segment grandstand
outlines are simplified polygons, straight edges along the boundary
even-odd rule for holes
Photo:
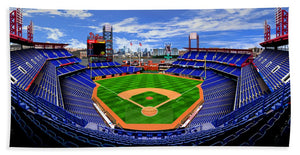
[[[125,146],[228,146],[289,146],[290,122],[290,96],[289,51],[280,50],[267,40],[261,44],[265,48],[261,54],[253,59],[250,50],[239,50],[247,53],[231,52],[238,49],[220,49],[188,48],[188,52],[178,58],[172,63],[172,67],[160,74],[166,74],[173,79],[179,78],[183,81],[187,80],[197,83],[202,87],[195,91],[201,95],[200,90],[203,91],[203,101],[182,119],[176,127],[168,130],[153,130],[155,131],[127,129],[118,124],[110,112],[103,107],[99,107],[93,97],[94,89],[100,89],[109,93],[117,93],[107,87],[95,87],[100,84],[94,81],[101,79],[109,80],[122,78],[126,77],[129,82],[137,74],[143,73],[142,68],[130,66],[123,66],[117,62],[109,61],[89,62],[87,67],[80,64],[81,60],[73,55],[63,48],[64,44],[53,44],[52,48],[35,48],[42,43],[23,41],[32,46],[28,49],[10,51],[11,85],[11,135],[10,146],[17,147],[102,147]],[[149,85],[153,87],[155,82],[167,88],[175,84],[176,80],[170,80],[166,83],[162,83],[157,77],[153,76],[152,82],[147,83],[147,78],[135,83],[143,88]],[[196,87],[185,88],[186,83],[182,82],[175,85],[189,91]],[[122,83],[123,89],[129,89],[133,86],[133,82]],[[109,85],[114,89],[118,89],[118,82]],[[120,97],[116,96],[115,100],[123,101]],[[182,101],[172,104],[187,104]],[[161,79],[166,80],[166,75],[162,75]],[[172,111],[168,114],[172,116],[176,111]],[[124,117],[128,118],[125,110]]]
[[[284,70],[278,70],[278,74],[272,73],[270,68],[268,74],[265,68],[268,62],[258,63],[271,50],[266,50],[250,64],[241,68],[239,77],[229,72],[212,67],[219,63],[211,61],[206,71],[206,79],[202,85],[205,101],[202,108],[187,127],[173,131],[148,132],[138,131],[128,131],[116,128],[112,129],[108,127],[107,123],[94,107],[91,97],[92,91],[95,85],[90,76],[90,71],[104,75],[127,73],[137,70],[133,67],[122,67],[117,62],[109,63],[93,64],[91,68],[85,68],[72,60],[58,65],[52,62],[61,62],[60,59],[66,59],[66,57],[55,57],[55,61],[51,57],[41,56],[40,50],[31,49],[21,51],[27,55],[34,53],[40,65],[36,64],[36,69],[32,71],[26,63],[22,64],[27,72],[35,71],[37,75],[31,85],[22,83],[17,81],[21,81],[19,74],[25,74],[18,67],[19,62],[12,66],[12,78],[17,80],[12,84],[12,114],[16,124],[21,125],[21,131],[26,133],[27,139],[31,140],[31,144],[35,146],[114,146],[141,145],[253,145],[257,144],[264,145],[275,145],[271,140],[266,144],[263,137],[270,137],[269,130],[280,131],[280,140],[282,142],[288,132],[289,122],[283,120],[289,117],[289,92],[289,82],[281,81],[288,71]],[[184,61],[179,58],[167,72],[178,75],[182,74],[197,78],[204,77],[205,67],[177,66],[178,61]],[[285,58],[277,61],[272,56],[269,60],[275,63],[271,67],[279,65],[281,69],[285,69],[288,56],[284,51],[272,51],[274,56],[279,55]],[[59,55],[53,53],[60,51],[68,52],[63,49],[58,50],[44,50],[47,55]],[[279,87],[269,87],[266,79],[275,80]],[[11,62],[18,62],[19,57],[11,56]],[[280,122],[285,125],[280,128],[274,126]],[[11,51],[12,55],[20,55],[15,51]],[[255,128],[261,128],[256,134]],[[71,54],[67,58],[75,58]],[[248,133],[255,135],[250,138]],[[189,63],[193,61],[183,60]],[[244,143],[236,143],[237,140]],[[117,142],[111,139],[118,139]],[[42,133],[35,131],[44,131]],[[205,136],[209,133],[209,137]]]

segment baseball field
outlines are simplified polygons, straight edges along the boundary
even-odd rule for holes
[[[178,77],[162,74],[135,74],[133,75],[129,75],[95,81],[98,85],[97,90],[97,96],[105,106],[115,114],[123,121],[127,124],[170,124],[172,123],[185,112],[195,103],[199,100],[200,96],[199,89],[201,89],[200,85],[203,81],[193,79]]]

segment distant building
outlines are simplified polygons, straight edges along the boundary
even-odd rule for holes
[[[79,55],[80,59],[87,57],[87,52],[85,51],[80,51],[80,57]]]
[[[164,55],[164,53],[165,49],[161,48],[157,49],[153,49],[153,56],[160,56]]]
[[[153,56],[161,56],[166,55],[166,50],[163,48],[159,48],[157,49],[153,49]],[[179,50],[176,48],[172,48],[171,51],[171,55],[179,55]]]
[[[78,51],[81,50],[86,50],[86,48],[65,48],[67,51],[72,52]]]
[[[179,50],[178,54],[179,52],[179,56],[181,56],[188,52],[187,50]]]
[[[172,48],[171,56],[172,55],[179,55],[179,50],[176,48]]]
[[[253,53],[253,57],[257,57],[258,55],[262,53],[263,49],[264,48],[253,47],[255,48],[248,48],[251,49]]]

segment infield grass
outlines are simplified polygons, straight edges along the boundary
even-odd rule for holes
[[[145,92],[137,95],[132,96],[130,99],[136,102],[145,107],[151,106],[149,107],[154,107],[160,103],[161,103],[169,99],[167,96],[160,94],[150,91],[147,91],[149,92]],[[149,100],[145,98],[147,97],[151,97],[154,99]]]
[[[169,124],[173,122],[190,107],[193,103],[199,99],[199,89],[195,86],[203,82],[202,81],[170,76],[162,74],[137,74],[133,75],[122,76],[115,78],[106,79],[95,81],[101,85],[98,87],[97,96],[113,111],[127,124]],[[125,91],[138,88],[159,88],[171,90],[179,93],[182,95],[178,98],[170,101],[163,105],[158,108],[158,113],[154,116],[151,117],[145,116],[141,113],[141,107],[134,104],[127,100],[120,98],[118,94]],[[165,101],[169,98],[166,96],[152,92],[145,92],[138,95],[133,96],[132,99],[136,102],[144,106],[151,106],[153,107]],[[153,97],[153,100],[145,100],[149,96]]]

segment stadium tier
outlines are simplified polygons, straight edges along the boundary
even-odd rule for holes
[[[256,99],[267,92],[268,90],[268,88],[261,78],[256,70],[252,64],[249,65],[242,68],[242,74],[240,78],[241,78],[240,89],[241,89],[240,93],[240,97],[239,102],[240,100],[239,107],[240,107],[247,103]]]
[[[45,58],[50,59],[61,58],[66,57],[70,57],[73,55],[71,54],[66,50],[64,49],[37,49],[36,51],[43,55]]]
[[[86,68],[85,66],[78,64],[72,64],[70,65],[62,66],[57,68],[57,76],[58,76],[62,75],[67,74],[81,70]]]
[[[211,69],[219,71],[225,73],[235,76],[240,76],[241,71],[241,67],[229,65],[227,64],[213,62],[209,62],[189,60],[178,60],[174,62],[173,61],[173,66],[175,67],[179,66],[180,67],[200,68],[202,68],[206,67],[207,69]],[[173,73],[180,74],[184,74],[193,76],[192,71],[191,72],[187,72],[183,71],[181,73],[181,70],[177,70],[177,71]],[[168,69],[170,70],[166,70],[166,72],[172,72],[173,69]]]
[[[196,125],[205,123],[209,123],[223,116],[232,111],[233,111],[233,106],[235,94],[235,88],[236,86],[234,81],[228,78],[219,75],[214,73],[213,71],[208,71],[207,74],[207,80],[205,80],[201,87],[203,88],[204,102],[203,107],[195,117],[191,123],[191,125]]]
[[[214,52],[200,52],[192,51],[186,53],[180,57],[178,57],[178,59],[182,59],[197,60],[203,60],[215,62],[219,63],[232,64],[237,65],[235,66],[240,66],[251,56],[248,54],[236,54],[232,53]]]
[[[279,88],[280,87],[285,83],[289,81],[289,59],[288,52],[286,51],[266,50],[262,53],[262,54],[257,57],[253,62],[259,73],[263,79],[269,87],[271,91],[275,91],[274,90]]]
[[[67,64],[78,63],[82,62],[81,61],[79,58],[75,57],[69,57],[65,58],[65,57],[63,58],[58,58],[50,60],[50,62],[54,64],[56,67],[63,66]]]
[[[29,92],[36,96],[38,96],[42,98],[47,101],[56,105],[58,104],[58,91],[57,93],[58,88],[57,85],[58,81],[56,75],[56,71],[55,66],[48,62],[49,63],[46,63],[40,72],[37,77],[32,84],[29,90]]]
[[[134,67],[117,67],[113,66],[115,67],[102,68],[98,68],[86,69],[86,73],[90,75],[92,71],[92,77],[103,76],[117,74],[127,73],[130,74],[135,73],[141,70],[140,68]]]
[[[117,62],[100,62],[96,63],[89,63],[89,67],[95,67],[110,66],[121,66],[121,64]]]
[[[12,51],[11,54],[10,64],[11,70],[11,79],[15,85],[16,83],[20,88],[24,89],[28,89],[29,86],[32,81],[36,77],[46,61],[46,59],[40,54],[35,50],[26,50]]]
[[[95,109],[93,105],[93,101],[91,99],[92,93],[95,86],[95,85],[88,75],[85,73],[81,73],[69,77],[63,78],[61,81],[61,86],[62,94],[64,101],[64,108],[75,115],[79,117],[83,118],[89,122],[94,122],[100,124],[104,124],[104,122]]]
[[[290,121],[290,92],[288,52],[273,50],[265,50],[251,63],[243,64],[248,61],[249,55],[215,52],[189,52],[179,57],[165,73],[175,75],[153,74],[132,74],[142,72],[141,68],[131,66],[125,67],[116,62],[106,62],[90,63],[88,68],[79,64],[81,60],[69,53],[64,49],[25,49],[27,50],[11,51],[11,124],[15,131],[14,136],[21,138],[24,143],[12,138],[10,142],[16,146],[57,147],[84,147],[99,146],[103,147],[118,146],[137,146],[184,145],[244,145],[275,146],[288,144]],[[151,117],[141,115],[139,107],[133,104],[123,107],[119,104],[125,105],[130,102],[121,98],[118,94],[121,89],[142,88],[148,87],[170,89],[183,95],[176,100],[172,101],[172,105],[167,105],[159,110],[158,114],[152,118],[162,117],[167,121],[180,114],[176,110],[183,112],[178,107],[182,108],[197,97],[203,90],[203,103],[186,116],[189,121],[184,127],[185,121],[180,123],[174,129],[149,131],[126,129],[117,124],[113,113],[102,107],[98,107],[93,95],[95,88],[103,100],[113,102],[107,105],[115,106],[115,113],[121,113],[125,121],[139,121],[142,116],[148,122],[152,122]],[[140,96],[131,95],[130,100],[149,98],[139,106],[148,107],[153,104],[148,94],[169,100],[170,96],[165,96],[154,92],[150,93],[146,91]],[[97,88],[95,82],[90,79],[97,77],[102,77]],[[113,93],[114,97],[109,97],[108,93]],[[106,75],[116,76],[116,78],[110,78]],[[200,85],[202,89],[193,89]],[[138,117],[131,116],[138,113]],[[121,76],[125,73],[130,75]],[[168,110],[172,112],[167,114]]]

